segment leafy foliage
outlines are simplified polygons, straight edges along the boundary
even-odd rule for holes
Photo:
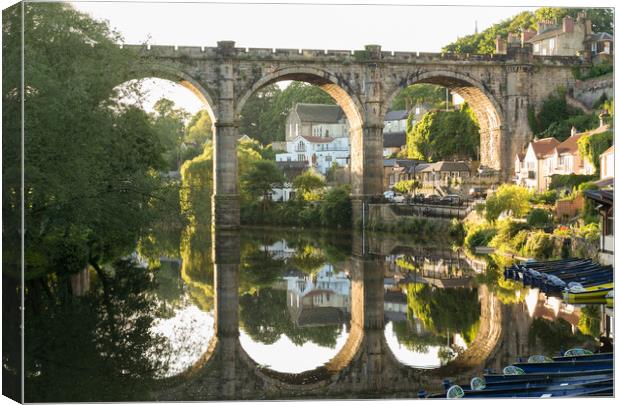
[[[266,145],[276,141],[283,141],[285,137],[285,124],[286,118],[295,103],[336,104],[333,99],[319,87],[300,82],[294,81],[282,91],[276,84],[267,86],[259,90],[248,99],[241,112],[240,133],[245,134],[254,139],[259,140],[261,144]]]
[[[441,51],[446,52],[480,54],[491,54],[495,53],[495,40],[498,35],[504,38],[510,33],[517,33],[526,29],[536,29],[538,21],[551,20],[555,20],[560,22],[563,17],[569,15],[576,19],[578,13],[585,10],[592,23],[592,28],[594,32],[607,32],[613,35],[613,9],[609,8],[588,9],[568,8],[560,8],[542,7],[533,12],[525,11],[505,20],[495,24],[479,33],[466,36],[458,39],[454,42],[443,47]]]
[[[560,175],[551,175],[551,181],[549,187],[551,189],[567,188],[569,190],[577,187],[583,183],[592,181],[597,179],[595,175],[582,175],[578,174]]]
[[[578,141],[579,152],[581,157],[588,160],[596,168],[595,176],[597,176],[600,171],[600,155],[612,145],[613,145],[613,132],[609,131],[603,132],[581,137]]]
[[[541,138],[554,137],[561,141],[567,139],[570,135],[572,126],[575,127],[580,133],[597,126],[598,120],[596,114],[585,114],[580,110],[568,105],[566,101],[566,89],[560,88],[546,99],[537,113],[532,113],[529,120],[529,124],[532,132]]]
[[[545,233],[544,231],[537,231],[530,234],[526,243],[523,249],[523,252],[526,257],[530,257],[539,260],[551,258],[553,254],[554,246],[550,234]]]
[[[116,86],[124,81],[142,62],[138,55],[127,49],[120,49],[115,43],[121,38],[104,23],[95,21],[64,3],[30,3],[25,6],[25,112],[28,118],[25,123],[25,168],[26,278],[39,277],[52,272],[64,275],[82,270],[87,262],[102,263],[131,252],[140,236],[149,225],[149,208],[157,197],[163,181],[156,172],[165,166],[161,158],[165,148],[156,134],[146,113],[133,106],[119,104],[120,90]],[[17,268],[13,252],[18,251],[20,177],[20,121],[19,73],[21,59],[20,6],[3,12],[3,196],[3,226],[7,268]]]
[[[460,110],[447,112],[443,111],[436,111],[425,114],[422,119],[407,131],[407,152],[409,158],[430,161],[477,158],[477,150],[480,141],[478,124],[472,110],[465,104]],[[413,119],[411,114],[409,120]]]
[[[529,211],[530,207],[529,201],[532,193],[526,188],[512,184],[502,184],[495,193],[487,197],[486,204],[486,219],[489,221],[495,221],[501,213],[507,211],[511,212],[514,217],[519,218],[524,216]]]
[[[542,229],[552,226],[551,214],[548,210],[539,208],[533,208],[529,213],[527,217],[527,223],[530,227]]]
[[[296,191],[296,195],[303,200],[308,201],[314,201],[320,199],[322,191],[325,186],[325,180],[323,176],[312,170],[307,170],[293,180],[293,187]]]
[[[441,86],[429,84],[417,84],[406,87],[395,96],[391,106],[392,110],[410,110],[417,105],[427,105],[433,108],[441,108],[445,106],[445,88]]]

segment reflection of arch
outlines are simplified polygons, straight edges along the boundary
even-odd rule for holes
[[[501,104],[487,88],[485,84],[469,75],[448,70],[434,70],[410,75],[395,89],[387,97],[383,113],[384,116],[393,100],[399,92],[414,84],[431,84],[443,86],[462,97],[474,111],[480,127],[481,141],[481,158],[487,161],[484,163],[497,167],[500,163],[500,154],[501,145],[497,143],[501,141],[502,113]]]
[[[300,81],[315,85],[319,87],[331,96],[343,110],[346,116],[352,131],[361,130],[362,122],[362,104],[350,89],[347,84],[343,83],[334,75],[324,70],[308,66],[297,66],[295,67],[287,67],[275,70],[260,79],[255,83],[246,92],[241,95],[236,106],[236,116],[240,115],[245,104],[251,95],[263,87],[277,82],[291,80]]]
[[[217,105],[214,101],[215,99],[209,90],[208,90],[195,79],[188,74],[176,68],[159,64],[153,64],[135,71],[128,77],[124,81],[147,79],[145,78],[157,78],[172,81],[170,82],[177,83],[186,88],[199,98],[213,123],[216,123],[217,113]]]

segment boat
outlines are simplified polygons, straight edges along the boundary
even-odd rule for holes
[[[613,290],[607,294],[605,298],[606,304],[608,307],[613,308],[614,304],[614,294]]]
[[[579,361],[575,360],[569,361],[554,361],[550,362],[528,363],[526,362],[514,363],[513,366],[521,370],[526,374],[533,373],[554,373],[568,371],[577,371],[600,370],[613,368],[613,359],[604,359],[600,360],[593,360]]]
[[[569,301],[592,300],[590,299],[605,298],[613,289],[613,285],[612,287],[602,288],[587,290],[582,287],[581,289],[577,288],[573,288],[564,291],[563,296],[564,300]]]
[[[591,351],[582,349],[571,349],[565,352],[564,355],[560,356],[553,357],[552,361],[576,361],[599,360],[609,360],[614,358],[613,352],[601,353],[592,353]]]
[[[613,373],[614,372],[612,366],[607,369],[583,371],[569,371],[554,373],[533,373],[517,375],[493,374],[484,374],[483,378],[487,385],[488,384],[498,382],[523,381],[534,380],[544,378],[567,378]]]
[[[567,383],[573,384],[604,380],[613,378],[613,370],[606,370],[602,372],[591,372],[573,373],[569,375],[561,375],[539,374],[534,376],[528,375],[524,378],[518,378],[489,381],[480,377],[474,377],[470,383],[470,389],[475,390],[505,388],[541,387],[556,385]]]
[[[575,384],[563,384],[540,387],[508,388],[504,388],[477,390],[463,390],[460,386],[456,385],[451,386],[444,394],[435,394],[427,396],[427,398],[438,398],[443,397],[451,399],[460,398],[499,398],[503,397],[512,398],[540,397],[544,398],[549,397],[583,396],[592,395],[604,395],[613,393],[613,378],[607,379]]]

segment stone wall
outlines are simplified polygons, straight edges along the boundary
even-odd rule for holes
[[[597,101],[604,95],[605,95],[607,99],[612,99],[614,96],[614,83],[613,74],[582,81],[576,81],[573,91],[573,96],[591,109]]]

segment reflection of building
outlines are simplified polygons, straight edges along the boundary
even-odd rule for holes
[[[287,259],[293,256],[295,252],[295,248],[289,247],[286,240],[279,240],[269,246],[267,246],[267,250],[272,254],[274,259]]]
[[[349,317],[351,305],[350,298],[351,283],[347,275],[343,272],[335,272],[332,264],[326,264],[314,277],[298,272],[288,272],[284,277],[287,283],[287,307],[293,321],[300,326],[313,326],[335,324],[340,324],[346,321]]]
[[[386,322],[391,321],[403,321],[407,320],[407,295],[400,290],[386,290],[384,294],[384,314]]]

